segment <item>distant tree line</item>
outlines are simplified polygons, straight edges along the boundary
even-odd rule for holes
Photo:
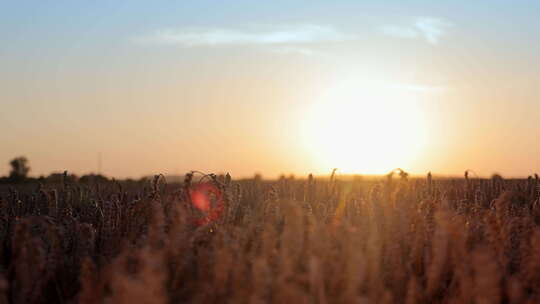
[[[30,183],[36,182],[57,183],[61,183],[65,181],[72,182],[89,183],[104,182],[109,180],[106,176],[99,174],[93,174],[93,173],[80,176],[80,177],[74,174],[68,174],[67,172],[61,173],[56,172],[52,173],[47,176],[41,176],[36,178],[30,177],[28,175],[31,169],[27,158],[22,155],[11,160],[9,164],[11,168],[8,176],[0,177],[0,184],[7,184]]]

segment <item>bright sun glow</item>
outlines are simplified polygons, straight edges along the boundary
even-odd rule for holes
[[[426,128],[424,122],[424,117],[415,92],[404,87],[375,85],[363,86],[354,81],[348,81],[328,89],[315,104],[310,114],[305,130],[308,148],[325,169],[336,168],[345,173],[374,174],[386,173],[395,168],[400,167],[408,170],[425,146],[426,140]]]

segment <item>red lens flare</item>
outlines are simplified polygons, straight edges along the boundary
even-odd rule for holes
[[[204,216],[195,220],[195,224],[199,226],[208,224],[215,221],[220,218],[223,213],[225,208],[225,204],[222,191],[217,187],[210,183],[202,183],[191,186],[189,190],[190,199],[194,207],[201,211],[204,215]]]

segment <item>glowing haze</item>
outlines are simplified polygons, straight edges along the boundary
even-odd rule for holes
[[[483,176],[496,172],[509,176],[525,176],[540,170],[540,2],[536,1],[342,1],[194,1],[167,2],[145,1],[94,1],[86,3],[71,1],[17,1],[2,4],[0,11],[0,110],[0,175],[7,175],[9,159],[23,154],[29,158],[33,176],[65,170],[80,174],[97,171],[100,154],[103,174],[129,178],[153,173],[178,174],[192,169],[211,172],[230,172],[235,176],[249,176],[257,171],[270,178],[282,173],[328,173],[334,166],[346,173],[385,173],[398,166],[412,173],[460,174],[468,168]]]

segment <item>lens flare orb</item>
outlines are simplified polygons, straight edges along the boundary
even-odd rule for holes
[[[219,219],[222,215],[225,208],[225,203],[222,191],[217,186],[210,183],[203,183],[192,185],[189,190],[189,194],[192,205],[203,214],[203,216],[195,219],[195,224],[199,226],[211,223]]]

